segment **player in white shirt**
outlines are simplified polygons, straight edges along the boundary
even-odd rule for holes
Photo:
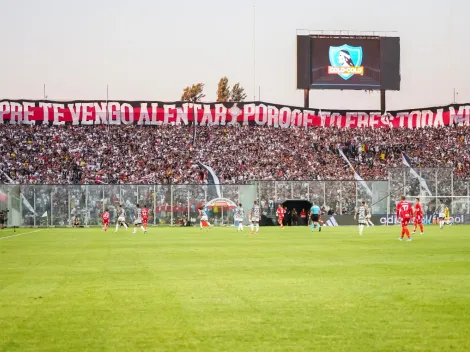
[[[142,210],[139,205],[140,204],[136,204],[135,214],[134,223],[134,229],[132,233],[132,234],[136,234],[137,232],[137,227],[140,226],[141,230],[145,233],[146,233],[146,229],[143,226],[142,214]]]
[[[358,220],[359,233],[362,237],[363,233],[364,227],[367,223],[367,215],[368,211],[364,200],[361,205],[356,209],[354,219]]]
[[[375,226],[371,220],[371,213],[367,203],[365,203],[366,211],[366,221],[367,227],[373,226],[371,227]]]
[[[252,208],[250,213],[251,229],[251,234],[253,234],[256,228],[256,234],[258,234],[259,230],[259,225],[261,214],[260,210],[260,206],[257,203],[257,201],[254,201],[254,204]]]
[[[439,204],[437,209],[439,222],[440,229],[442,230],[445,224],[445,220],[446,216],[445,212],[446,206],[443,201],[444,200],[440,200],[440,204]]]
[[[124,226],[127,231],[128,227],[125,220],[125,211],[121,204],[120,204],[118,208],[117,215],[118,213],[118,218],[117,220],[115,233],[117,233],[119,229],[119,225],[120,225]]]
[[[243,227],[244,209],[243,210],[242,205],[240,202],[239,206],[236,211],[235,216],[235,220],[239,221],[238,222],[238,227],[237,232],[243,231]]]
[[[201,231],[203,228],[203,222],[205,222],[207,223],[209,227],[211,227],[213,226],[209,223],[207,214],[204,208],[204,206],[202,206],[199,208],[200,226]]]

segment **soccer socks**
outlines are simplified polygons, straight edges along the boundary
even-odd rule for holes
[[[442,219],[440,222],[440,229],[443,229],[444,225],[444,221]]]
[[[201,231],[203,227],[202,225],[202,221],[200,221],[200,227]]]
[[[313,232],[315,229],[315,225],[313,222],[311,225],[311,231]]]
[[[146,229],[142,226],[140,227],[143,232],[146,232]]]
[[[362,235],[363,235],[364,225],[359,225],[359,234]]]
[[[259,232],[259,223],[257,223],[256,226],[256,232]]]
[[[407,236],[409,240],[411,237],[410,233],[408,228],[405,229],[405,233]]]
[[[421,233],[424,233],[424,226],[421,224],[419,224],[420,229]]]
[[[119,226],[119,224],[116,224],[116,227],[115,232],[118,232]]]
[[[251,232],[254,232],[254,223],[251,223],[250,228],[251,228]]]
[[[238,226],[238,231],[243,231],[243,224],[240,222]]]

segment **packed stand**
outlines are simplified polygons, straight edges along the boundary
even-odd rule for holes
[[[223,184],[241,184],[256,180],[353,180],[353,174],[338,152],[338,144],[353,164],[357,172],[366,180],[387,180],[387,168],[403,166],[401,152],[405,152],[411,160],[413,167],[433,167],[454,168],[454,178],[470,179],[470,138],[467,127],[446,127],[415,130],[403,129],[368,129],[302,128],[277,129],[272,127],[238,126],[198,127],[194,145],[192,126],[169,126],[149,127],[127,126],[22,126],[5,124],[0,126],[0,182],[7,183],[11,180],[25,184],[205,184],[209,175],[202,164],[212,167]]]

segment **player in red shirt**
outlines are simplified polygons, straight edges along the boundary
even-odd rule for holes
[[[105,209],[105,212],[101,215],[102,221],[102,229],[105,231],[107,231],[109,225],[109,221],[110,217],[109,210],[107,209]]]
[[[408,227],[408,225],[413,216],[413,205],[409,202],[407,201],[405,196],[401,196],[401,201],[397,204],[396,211],[397,218],[401,219],[402,231],[401,236],[398,240],[403,240],[405,234],[407,235],[408,239],[408,241],[411,241],[411,236]]]
[[[142,217],[143,226],[145,230],[145,232],[147,232],[148,222],[149,211],[146,205],[143,205],[145,206],[141,209]]]
[[[280,203],[276,211],[276,215],[278,216],[278,222],[282,230],[284,227],[283,222],[284,216],[286,212],[286,211]]]
[[[421,233],[422,236],[424,233],[424,228],[422,223],[423,217],[423,213],[421,204],[419,198],[416,198],[416,200],[414,208],[414,217],[413,221],[414,223],[414,227],[413,234],[415,234],[418,226],[419,225]]]

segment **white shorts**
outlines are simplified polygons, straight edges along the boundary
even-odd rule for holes
[[[206,216],[202,216],[200,220],[203,221],[208,221],[208,217]]]
[[[136,220],[135,218],[134,224],[142,224],[143,222],[141,218],[137,218]]]
[[[118,218],[118,222],[125,222],[125,217],[121,217],[123,216],[119,217]]]
[[[254,217],[250,220],[253,222],[259,222],[259,217]]]
[[[445,214],[443,213],[439,213],[439,218],[445,218]]]

